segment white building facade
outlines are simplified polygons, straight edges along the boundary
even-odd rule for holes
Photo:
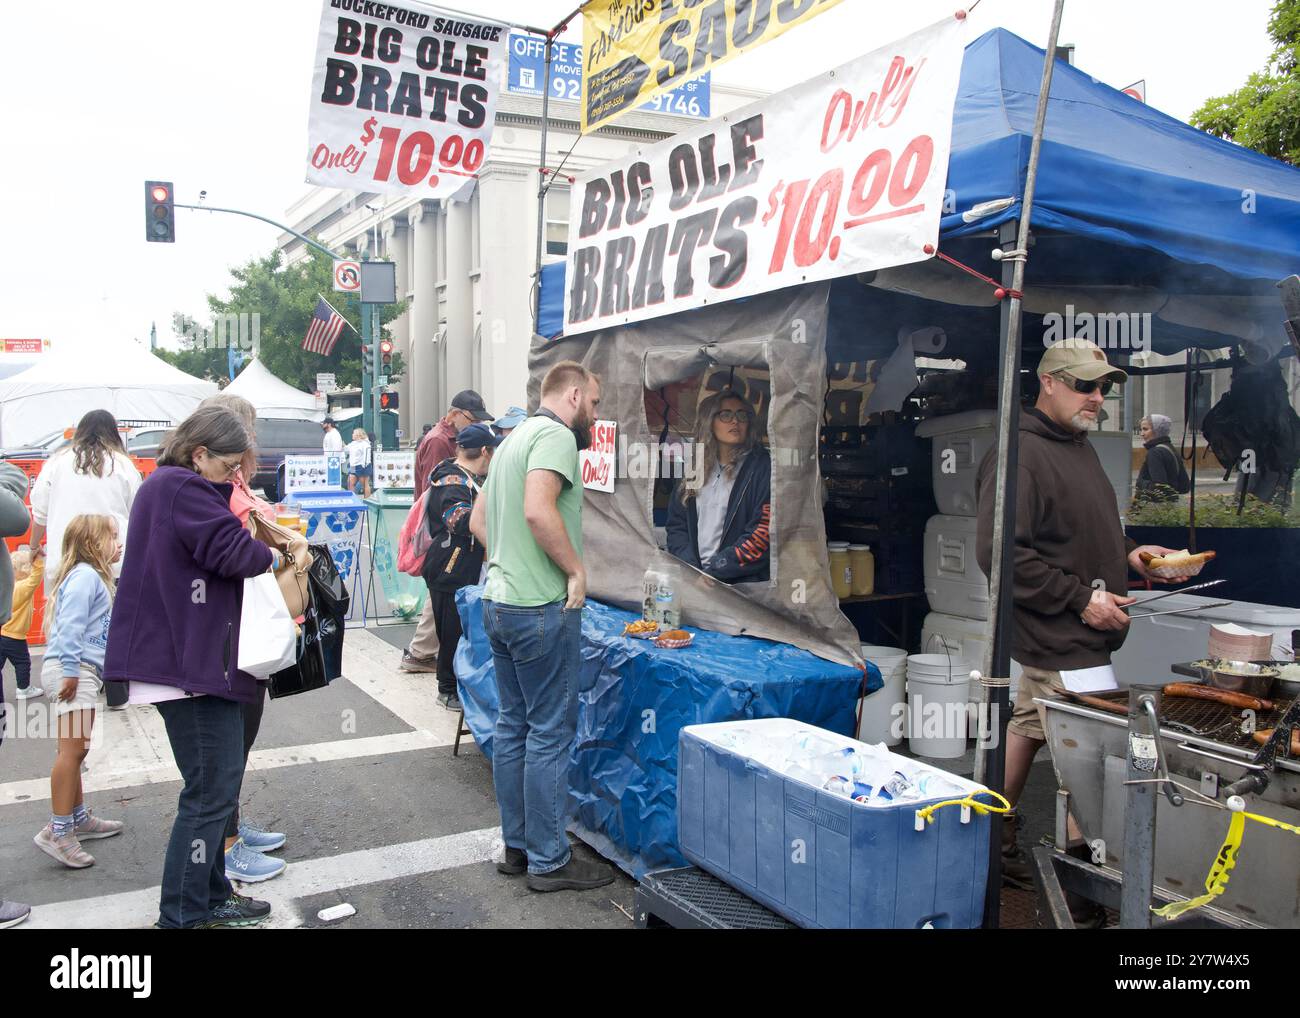
[[[478,391],[493,414],[526,402],[527,357],[532,335],[541,133],[541,98],[501,92],[492,142],[471,199],[455,202],[315,188],[287,211],[288,223],[297,232],[316,237],[329,248],[396,262],[397,295],[409,303],[406,313],[386,327],[407,369],[393,386],[400,394],[400,419],[406,442],[419,437],[423,425],[435,423],[447,410],[451,396],[468,387]],[[638,111],[627,114],[615,124],[579,138],[577,103],[552,100],[549,109],[546,166],[560,169],[546,197],[542,264],[563,259],[567,238],[571,177],[699,123],[691,118]],[[712,117],[723,115],[759,99],[764,93],[712,86]],[[289,263],[307,257],[307,248],[298,238],[282,233],[278,245]]]

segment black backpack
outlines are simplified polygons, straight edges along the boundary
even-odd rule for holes
[[[1256,470],[1272,470],[1288,477],[1300,463],[1300,418],[1290,404],[1285,384],[1277,363],[1242,367],[1234,377],[1231,388],[1206,415],[1202,423],[1202,433],[1219,462],[1226,466],[1224,480],[1228,479],[1234,467],[1239,468],[1244,452],[1254,450]]]

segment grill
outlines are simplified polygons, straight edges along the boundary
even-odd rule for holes
[[[1240,709],[1209,701],[1169,696],[1162,698],[1160,717],[1162,727],[1251,752],[1261,748],[1252,738],[1253,731],[1275,728],[1285,710],[1291,705],[1292,700],[1274,700],[1275,709],[1255,712],[1252,725],[1243,717]],[[1113,693],[1095,694],[1096,698],[1111,701],[1127,709],[1128,695],[1124,690]],[[1279,750],[1279,757],[1285,756],[1285,750]]]

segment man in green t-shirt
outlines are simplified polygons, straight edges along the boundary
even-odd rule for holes
[[[577,721],[581,618],[587,580],[582,561],[582,486],[578,450],[587,447],[600,398],[599,379],[574,361],[554,365],[542,380],[540,410],[515,428],[494,458],[492,471],[471,516],[470,529],[487,549],[487,578],[483,596],[484,626],[491,642],[500,704],[493,745],[493,775],[507,853],[497,869],[506,874],[526,873],[529,888],[538,891],[593,888],[612,882],[615,872],[606,864],[573,857],[567,840],[568,761]]]

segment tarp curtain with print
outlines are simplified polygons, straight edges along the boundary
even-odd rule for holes
[[[961,63],[964,22],[951,17],[798,86],[582,175],[575,184],[567,253],[566,335],[619,325],[798,284],[910,263],[930,257],[937,242],[950,144],[952,112]]]
[[[349,0],[326,0],[323,7],[312,83],[307,154],[307,182],[361,192],[416,194],[428,198],[467,198],[488,151],[507,54],[506,27],[387,4],[354,3]]]

